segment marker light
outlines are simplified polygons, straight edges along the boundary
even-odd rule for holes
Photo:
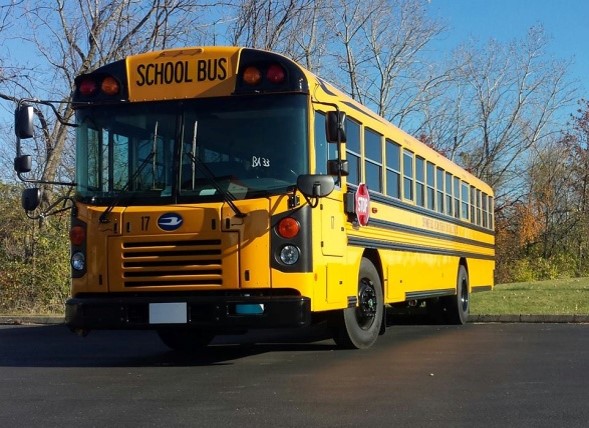
[[[256,85],[260,83],[262,78],[260,70],[256,67],[252,66],[249,66],[244,70],[243,75],[243,80],[246,84],[251,85]]]
[[[271,64],[266,73],[266,79],[272,83],[277,84],[282,83],[285,79],[285,72],[284,70],[280,65],[276,64]]]
[[[79,246],[83,244],[85,240],[86,236],[86,232],[84,228],[80,226],[75,226],[70,229],[69,235],[70,241],[72,245]]]
[[[84,96],[90,96],[95,94],[97,90],[97,86],[95,81],[92,79],[85,79],[80,82],[78,89],[81,95]]]
[[[295,237],[299,233],[300,229],[300,225],[298,221],[291,217],[286,217],[281,219],[276,227],[276,230],[279,236],[286,239],[291,239]]]
[[[107,95],[115,95],[119,93],[120,88],[119,84],[117,80],[111,76],[106,76],[103,80],[101,84],[101,91]]]

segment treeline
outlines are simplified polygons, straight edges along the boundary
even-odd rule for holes
[[[58,313],[63,311],[63,305],[68,294],[70,273],[69,264],[69,214],[53,217],[45,224],[40,220],[30,220],[25,216],[20,204],[22,185],[0,183],[0,210],[2,217],[0,224],[0,313]]]
[[[14,145],[11,118],[17,98],[62,100],[56,107],[65,121],[72,121],[71,96],[74,77],[132,53],[188,45],[241,45],[277,51],[289,56],[491,184],[496,192],[498,282],[588,274],[586,192],[587,132],[586,117],[589,106],[582,101],[576,117],[569,118],[566,113],[582,96],[567,73],[568,58],[553,58],[546,52],[550,43],[541,26],[530,28],[525,36],[507,43],[466,41],[451,52],[436,52],[436,43],[446,33],[445,23],[430,17],[428,0],[241,0],[236,2],[185,0],[72,0],[44,0],[35,2],[5,1],[0,6],[0,112],[0,156],[3,216],[10,220],[0,231],[1,245],[0,304],[24,309],[25,303],[49,305],[62,298],[68,285],[67,219],[54,217],[42,224],[26,219],[19,207],[20,184],[12,172]],[[48,180],[73,179],[74,163],[73,132],[47,108],[39,108],[37,138],[25,141],[24,152],[35,155],[34,176]],[[45,188],[44,200],[55,200],[53,188]]]
[[[577,114],[573,116],[565,131],[546,144],[536,148],[525,162],[525,174],[522,178],[523,185],[517,199],[504,204],[503,209],[497,213],[498,217],[496,232],[497,240],[497,278],[499,282],[536,280],[589,275],[589,102],[584,100],[579,103]]]

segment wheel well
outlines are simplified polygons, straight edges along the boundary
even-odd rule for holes
[[[366,249],[363,254],[363,256],[371,261],[377,270],[378,273],[381,281],[381,288],[383,288],[383,294],[384,292],[384,279],[383,274],[382,263],[379,255],[377,250],[373,249]]]

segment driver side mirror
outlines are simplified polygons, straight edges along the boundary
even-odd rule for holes
[[[20,139],[25,139],[32,138],[34,135],[33,119],[34,113],[33,106],[22,104],[18,106],[15,112],[15,130],[16,136]]]
[[[328,142],[333,143],[342,143],[346,142],[345,125],[346,113],[339,111],[329,111],[326,116],[326,138]]]

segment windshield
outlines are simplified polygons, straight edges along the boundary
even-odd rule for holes
[[[97,204],[109,203],[116,197],[121,204],[138,203],[161,203],[222,200],[224,191],[234,200],[286,192],[295,185],[297,176],[308,172],[307,140],[308,130],[305,96],[291,94],[217,99],[204,99],[185,102],[167,102],[101,106],[79,109],[77,113],[77,193],[79,197]]]

